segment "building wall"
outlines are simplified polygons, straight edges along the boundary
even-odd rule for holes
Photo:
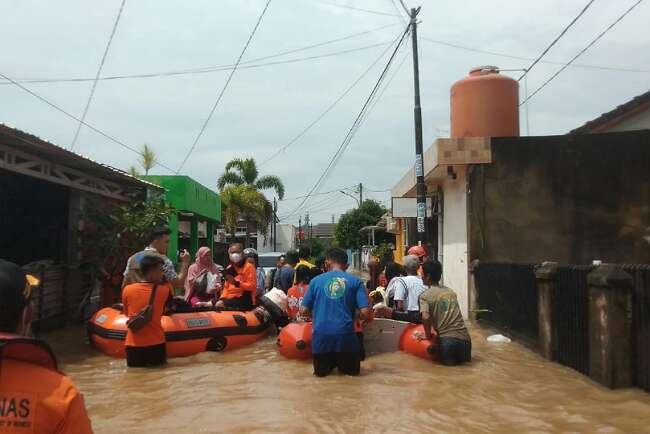
[[[290,224],[276,224],[277,236],[277,251],[284,252],[296,248],[296,227]],[[271,229],[269,228],[266,238],[261,238],[258,244],[258,252],[263,253],[273,252],[273,241],[271,235]]]
[[[455,291],[464,317],[468,317],[468,255],[467,212],[467,182],[464,166],[456,167],[457,180],[446,179],[443,184],[443,209],[442,252],[438,251],[443,267],[442,283]]]
[[[520,138],[492,138],[493,164],[473,166],[470,178],[469,214],[471,235],[470,258],[491,261],[518,261],[531,262],[554,261],[564,263],[589,263],[593,260],[618,263],[650,263],[650,131],[616,133]]]
[[[607,128],[607,132],[613,132],[630,131],[637,130],[650,129],[650,109],[647,110],[637,113],[623,120],[619,123],[608,129]]]

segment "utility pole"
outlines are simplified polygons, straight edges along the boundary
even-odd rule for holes
[[[299,221],[298,236],[298,245],[300,246],[302,243],[302,217],[299,217]]]
[[[360,207],[363,203],[363,187],[362,183],[359,183],[359,205]]]
[[[417,236],[418,244],[422,245],[427,243],[426,220],[426,187],[423,169],[423,149],[422,126],[422,118],[420,96],[419,69],[417,27],[417,16],[421,8],[411,8],[409,15],[412,37],[414,84],[414,112],[415,134],[415,152],[416,156],[415,161],[416,185],[417,203]]]
[[[274,196],[273,211],[273,223],[272,227],[273,245],[273,251],[276,252],[277,250],[277,224],[276,226],[277,220],[277,201],[275,197]]]

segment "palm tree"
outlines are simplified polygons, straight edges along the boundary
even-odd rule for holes
[[[137,168],[135,166],[131,166],[127,169],[127,173],[132,176],[137,177],[138,177],[141,175]]]
[[[141,165],[145,172],[145,175],[148,175],[150,169],[154,167],[156,164],[157,157],[155,152],[149,145],[145,143],[142,148],[141,153],[141,157],[139,160],[140,165]]]
[[[224,206],[224,219],[228,231],[234,236],[237,220],[242,219],[247,222],[255,222],[261,235],[266,235],[269,225],[272,221],[273,215],[273,206],[261,191],[270,189],[274,190],[280,200],[284,198],[285,188],[280,178],[273,175],[260,176],[254,158],[234,159],[226,164],[225,171],[219,178],[217,184],[219,189],[222,193],[222,199]],[[248,245],[249,239],[248,226],[247,224],[246,242]]]

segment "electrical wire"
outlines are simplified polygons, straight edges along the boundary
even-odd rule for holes
[[[321,192],[317,194],[312,195],[312,196],[321,195],[332,194],[330,193],[338,192],[342,190],[348,190],[356,187],[356,184],[351,186],[345,187],[343,187],[325,192]],[[281,202],[301,199],[307,197],[306,195],[301,195],[303,196],[299,196],[290,198],[285,198],[279,201]]]
[[[486,50],[455,44],[426,37],[420,37],[420,39],[431,43],[467,51],[484,54],[524,61],[531,61],[535,60],[534,58],[512,55],[505,53]],[[615,67],[596,65],[582,64],[572,64],[571,67],[590,69],[607,70],[623,72],[642,73],[650,73],[650,70],[649,70]],[[566,62],[553,61],[547,60],[541,60],[537,63],[560,65],[566,64]]]
[[[566,33],[584,14],[596,0],[589,0],[587,4],[583,8],[580,12],[562,31],[551,43],[532,63],[528,68],[525,68],[525,72],[519,77],[518,81],[521,81],[525,75],[529,73],[532,69],[547,53]]]
[[[372,69],[384,56],[390,49],[391,44],[384,50],[356,80],[342,92],[337,99],[332,102],[329,106],[295,136],[283,145],[268,158],[263,161],[260,165],[260,168],[274,159],[305,135],[308,131],[322,120],[331,110],[335,108],[337,104],[347,96],[356,86]],[[395,38],[394,44],[397,40]]]
[[[313,0],[315,2],[330,6],[343,8],[377,15],[387,16],[391,16],[395,17],[400,16],[391,13],[372,10],[362,8],[336,3],[334,3],[322,0]]]
[[[402,33],[386,65],[382,71],[379,78],[368,97],[364,103],[361,110],[343,140],[336,152],[319,178],[309,192],[306,198],[297,206],[293,212],[295,212],[302,208],[302,207],[312,194],[315,193],[330,172],[336,164],[347,148],[357,130],[360,123],[367,108],[376,94],[388,71],[398,51],[410,29],[410,23]]]
[[[317,201],[310,204],[310,209],[322,206],[326,203],[332,202],[332,200],[336,201],[340,193],[346,194],[348,192],[355,192],[354,189],[357,185],[354,185],[344,189],[332,190],[326,193],[325,194],[330,197],[323,198]],[[298,212],[294,212],[285,215],[281,218],[285,219],[299,214]],[[333,197],[328,195],[335,194]],[[311,196],[316,196],[316,194]]]
[[[590,48],[594,45],[607,33],[630,13],[644,0],[638,0],[595,38],[575,56],[554,74],[541,85],[522,102],[519,106],[525,104],[544,88],[577,59],[585,53]]]
[[[267,0],[267,1],[255,24],[255,25],[238,57],[234,67],[231,71],[216,100],[211,109],[200,130],[187,153],[176,172],[176,174],[180,173],[185,164],[195,149],[198,142],[203,134],[231,81],[239,65],[259,26],[272,0]]]
[[[70,148],[71,151],[74,150],[77,140],[86,117],[94,95],[96,89],[97,83],[103,69],[111,44],[116,32],[126,1],[127,0],[122,0],[118,13],[115,20],[107,43],[102,56],[100,63],[93,81],[92,87],[81,117],[81,122],[78,123]]]
[[[265,66],[299,62],[302,61],[334,56],[376,47],[376,46],[385,44],[375,44],[327,53],[320,55],[304,57],[275,62],[270,62],[258,64],[258,62],[328,45],[361,36],[398,25],[398,23],[393,23],[387,25],[318,43],[280,52],[274,54],[248,60],[244,60],[240,62],[239,69],[244,69],[257,68]],[[99,77],[98,81],[109,80],[117,80],[137,78],[152,78],[173,76],[195,74],[200,74],[231,70],[234,68],[234,64],[222,65],[160,72],[124,75],[118,75]],[[76,77],[78,78],[28,78],[16,79],[16,81],[24,83],[47,83],[70,82],[80,82],[93,81],[95,78]],[[0,83],[0,84],[11,84],[9,83]]]
[[[73,115],[62,108],[43,97],[37,94],[31,90],[7,76],[0,72],[0,77],[6,80],[58,111],[80,123],[86,127],[124,148],[137,154],[143,157],[143,153],[115,138]],[[157,160],[154,163],[174,173],[174,170]]]

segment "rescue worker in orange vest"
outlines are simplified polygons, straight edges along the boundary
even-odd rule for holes
[[[223,273],[225,281],[221,297],[215,305],[218,309],[244,311],[252,310],[255,304],[256,299],[257,279],[255,266],[247,261],[243,253],[243,247],[241,243],[233,243],[228,250],[229,256],[229,263]]]
[[[32,285],[37,285],[39,281],[25,274],[16,264],[0,260],[0,433],[77,434],[92,434],[91,424],[86,411],[83,398],[70,379],[57,370],[57,362],[50,348],[45,342],[23,336],[29,333],[32,313],[30,303]]]

